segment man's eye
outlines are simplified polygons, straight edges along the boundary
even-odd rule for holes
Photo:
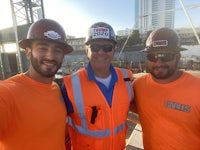
[[[38,49],[40,52],[44,52],[48,50],[46,47],[38,47]]]
[[[54,50],[56,53],[63,53],[63,50],[59,48],[58,48]]]

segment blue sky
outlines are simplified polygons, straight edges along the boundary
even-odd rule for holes
[[[106,22],[113,26],[114,29],[117,30],[128,28],[132,28],[134,23],[134,10],[133,12],[134,4],[134,0],[126,0],[126,4],[125,1],[121,0],[59,0],[60,4],[57,4],[57,7],[59,7],[63,10],[60,10],[61,14],[64,18],[58,18],[59,15],[55,13],[56,14],[52,13],[52,10],[55,5],[54,0],[44,0],[44,4],[50,6],[45,8],[45,14],[46,18],[49,18],[53,16],[53,18],[57,19],[59,22],[63,22],[66,29],[66,32],[70,33],[72,27],[74,28],[74,32],[75,32],[77,36],[80,35],[84,36],[85,35],[87,31],[85,30],[95,22],[102,21]],[[63,15],[62,12],[66,12]]]
[[[108,23],[113,26],[115,31],[124,29],[129,28],[133,28],[135,22],[134,9],[134,4],[135,0],[56,0],[60,3],[55,3],[55,0],[44,0],[44,6],[49,6],[45,8],[45,15],[48,19],[52,17],[62,23],[63,23],[67,33],[80,37],[85,35],[89,26],[95,22],[99,21],[103,21]],[[184,10],[177,10],[175,14],[175,27],[189,27],[190,25],[183,11]],[[196,19],[200,13],[200,7],[193,9],[188,9],[188,13],[191,18],[194,25],[200,27],[200,19]],[[185,5],[200,4],[200,0],[183,0]],[[181,8],[179,0],[176,0],[176,8]],[[57,7],[61,8],[59,12],[52,11]],[[63,17],[57,17],[61,15]],[[73,26],[73,31],[72,29]]]
[[[66,31],[66,34],[71,35],[78,37],[84,37],[87,33],[87,29],[94,23],[99,21],[103,21],[108,23],[113,26],[115,31],[122,30],[128,28],[133,28],[135,19],[134,16],[134,0],[43,0],[44,3],[45,17],[53,19],[59,22],[63,26]],[[12,20],[9,1],[7,0],[7,2],[2,0],[1,4],[4,3],[3,7],[0,10],[0,18],[1,22],[0,24],[0,28],[7,26],[12,26]],[[175,14],[175,27],[189,27],[190,25],[185,16],[184,12],[181,10],[177,10]],[[199,8],[188,9],[188,13],[195,27],[200,27],[200,19],[198,18],[200,14],[200,6]],[[200,5],[200,0],[182,0],[185,5],[189,5],[196,4]],[[179,5],[179,0],[176,0],[176,8],[181,8],[180,3]]]

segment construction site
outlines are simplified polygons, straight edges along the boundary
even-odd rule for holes
[[[27,32],[31,24],[38,20],[38,19],[45,18],[45,14],[43,0],[10,0],[10,5],[12,13],[13,27],[8,28],[0,30],[0,80],[5,79],[14,75],[20,73],[27,71],[29,65],[24,50],[19,48],[18,43],[22,39],[26,38]],[[139,51],[144,49],[144,45],[135,45],[131,47],[126,47],[126,41],[122,47],[118,48],[115,54],[114,59],[112,63],[114,66],[126,68],[130,69],[133,73],[146,72],[145,63],[145,59],[144,55]],[[68,37],[68,43],[74,47],[74,51],[65,57],[61,68],[57,74],[63,75],[70,74],[75,71],[85,66],[88,62],[87,58],[85,54],[84,46],[84,42],[85,38],[78,38]],[[188,57],[183,55],[179,65],[181,69],[192,70],[200,70],[199,63],[200,63],[199,58],[195,55]],[[190,34],[188,32],[184,31],[185,32],[182,36],[182,40],[188,42],[187,38],[188,39],[192,39],[186,36]],[[6,51],[11,44],[13,52],[8,52]],[[199,37],[195,34],[196,39],[197,37],[197,42],[199,42]],[[72,44],[76,42],[83,44],[76,45]],[[199,44],[196,48],[192,48],[196,50],[199,49]],[[129,37],[128,35],[127,41]]]
[[[26,38],[27,32],[31,24],[38,20],[38,19],[45,18],[45,14],[43,0],[10,0],[12,15],[13,23],[13,27],[0,30],[0,80],[3,80],[20,73],[26,72],[29,66],[29,62],[26,58],[25,50],[20,48],[17,43],[21,40]],[[119,48],[116,52],[112,63],[114,66],[126,68],[130,69],[136,77],[143,74],[147,72],[145,65],[145,55],[139,52],[144,49],[144,45],[136,45],[136,46],[123,49],[123,51]],[[62,66],[58,72],[56,77],[60,79],[65,75],[70,74],[76,71],[81,68],[85,67],[88,61],[84,49],[79,50],[75,48],[73,52],[65,57]],[[142,140],[142,131],[138,121],[138,115],[130,113],[129,114],[127,121],[129,127],[127,135],[127,150],[138,150],[143,149]],[[187,58],[186,53],[181,59],[179,64],[179,68],[182,69],[192,71],[193,74],[200,76],[199,69],[200,71],[200,58],[195,55],[188,57]],[[10,44],[15,45],[15,49],[14,52],[6,52],[6,45]],[[200,50],[199,44],[194,50]],[[68,39],[69,43],[75,39]],[[83,41],[85,39],[80,39]],[[199,39],[196,40],[199,41]]]

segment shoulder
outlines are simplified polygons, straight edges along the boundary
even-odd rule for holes
[[[196,82],[199,83],[200,81],[200,76],[197,74],[193,73],[183,72],[183,77],[187,80],[191,82],[195,82],[194,83]]]
[[[58,82],[54,81],[52,82],[52,86],[58,89],[60,89],[61,82],[60,84],[61,81],[56,81]]]
[[[88,78],[89,74],[86,69],[87,68],[83,68],[81,69],[80,69],[76,72],[73,73],[69,75],[64,76],[63,79],[64,83],[69,83],[73,81],[76,81],[78,78],[78,80]]]
[[[16,75],[2,81],[0,83],[1,84],[0,89],[3,90],[13,89],[17,87],[18,87],[18,86],[21,82],[21,78],[23,78],[23,75],[19,74],[20,75]]]
[[[133,85],[138,84],[142,82],[146,82],[146,79],[147,81],[150,77],[150,74],[148,73],[144,73],[140,74],[134,74],[134,76]]]
[[[142,80],[147,78],[151,75],[148,73],[136,73],[138,74],[134,74],[134,79],[137,80]]]
[[[123,68],[114,67],[115,70],[118,74],[119,72],[122,73],[123,75],[126,74],[127,74],[132,77],[132,73],[131,70]]]
[[[2,82],[8,82],[12,83],[13,82],[17,83],[21,81],[19,80],[22,80],[24,78],[24,74],[18,74],[13,76],[9,78],[8,78]]]
[[[8,99],[7,100],[11,98],[13,94],[14,93],[17,86],[14,82],[9,81],[5,80],[6,81],[1,81],[0,84],[0,99],[6,99],[4,100]]]

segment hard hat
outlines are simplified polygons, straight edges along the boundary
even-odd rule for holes
[[[162,50],[166,50],[179,51],[186,50],[186,48],[181,47],[180,44],[180,39],[177,33],[173,30],[165,27],[166,28],[161,28],[154,31],[150,33],[149,37],[147,39],[146,43],[146,47],[144,51],[148,52],[149,51]]]
[[[73,48],[69,45],[67,43],[66,35],[64,30],[61,26],[60,24],[53,20],[49,19],[41,19],[33,23],[30,27],[28,31],[27,38],[20,41],[19,42],[19,46],[24,49],[28,47],[30,47],[31,41],[36,40],[43,40],[55,42],[63,46],[65,55],[66,54],[69,53],[73,51]]]
[[[91,41],[98,40],[103,40],[101,39],[106,40],[113,41],[116,45],[117,41],[116,43],[116,37],[115,33],[113,29],[109,24],[102,22],[98,22],[94,24],[89,28],[88,33],[88,35],[87,35],[85,44],[87,45],[90,44]]]

